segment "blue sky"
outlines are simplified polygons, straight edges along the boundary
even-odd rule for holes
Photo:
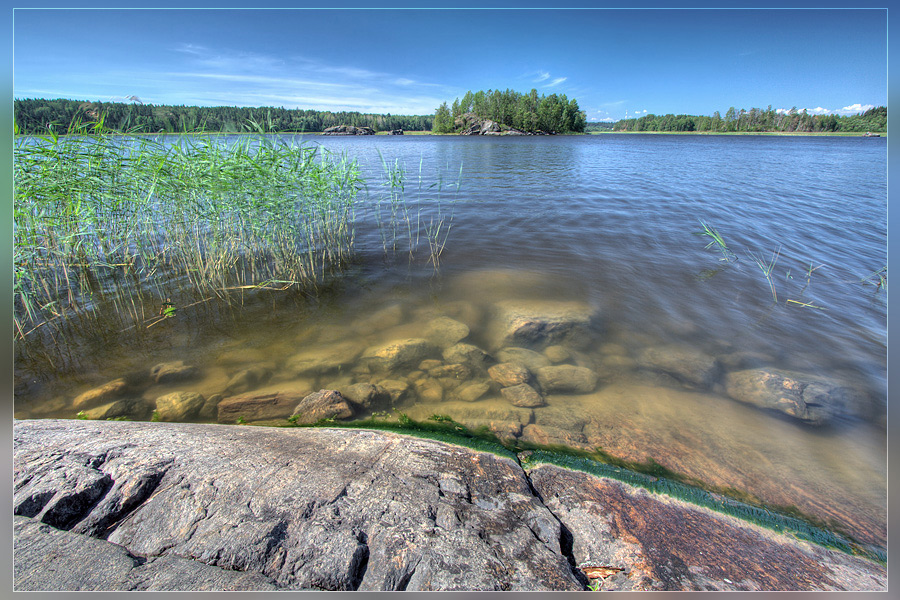
[[[510,88],[524,93],[535,87],[541,94],[560,93],[576,99],[590,121],[613,120],[648,113],[724,114],[728,108],[768,107],[849,114],[888,103],[886,10],[210,10],[98,10],[16,10],[14,14],[14,97],[120,101],[131,95],[153,104],[276,106],[400,114],[431,114],[443,100],[449,103],[469,90]]]

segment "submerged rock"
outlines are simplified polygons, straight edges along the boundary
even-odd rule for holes
[[[546,366],[550,366],[550,360],[544,355],[529,349],[514,347],[510,347],[502,349],[496,353],[498,360],[509,363],[518,364],[523,366],[533,373],[539,369]]]
[[[395,340],[379,346],[371,347],[363,352],[362,359],[368,364],[370,369],[378,371],[392,371],[404,367],[413,367],[430,356],[437,353],[436,347],[426,339],[418,338],[410,338],[401,340]]]
[[[354,412],[347,400],[337,390],[326,390],[322,389],[304,398],[297,405],[291,416],[298,416],[297,422],[301,424],[314,423],[323,419],[347,419],[353,416]]]
[[[494,350],[508,346],[525,346],[539,349],[565,342],[576,347],[586,344],[590,339],[588,330],[596,311],[589,305],[581,302],[567,301],[531,301],[509,300],[498,302],[495,306],[492,320],[488,328],[488,335]]]
[[[258,391],[223,399],[217,405],[217,420],[221,423],[234,423],[241,419],[246,422],[269,420],[285,419],[292,415],[298,403],[304,398],[305,394],[294,391],[281,390],[265,392]]]
[[[138,418],[140,413],[144,413],[143,404],[140,400],[128,398],[118,400],[80,412],[80,415],[89,420],[102,420],[111,419],[119,417]]]
[[[692,348],[680,346],[669,345],[664,346],[645,348],[638,356],[638,365],[643,368],[660,371],[672,376],[681,381],[705,389],[711,388],[717,381],[720,373],[720,366],[715,358]]]
[[[300,352],[289,359],[286,365],[287,370],[298,376],[323,374],[350,365],[359,357],[363,350],[363,345],[353,341],[348,341],[332,344],[314,346]]]
[[[368,315],[360,319],[353,324],[351,328],[361,335],[367,335],[390,328],[398,326],[402,323],[405,316],[403,306],[399,304],[393,304]]]
[[[156,383],[161,384],[185,381],[193,378],[198,375],[198,370],[193,366],[187,365],[182,361],[173,361],[171,362],[159,363],[151,368],[150,374]]]
[[[77,411],[89,409],[102,404],[107,403],[111,400],[122,396],[129,390],[129,386],[125,378],[119,378],[85,392],[77,396],[73,401],[72,406]]]
[[[189,420],[197,416],[205,402],[205,398],[201,394],[194,392],[181,391],[175,392],[159,397],[156,401],[156,410],[160,421],[173,421],[177,422],[182,421]]]
[[[584,394],[593,391],[598,381],[598,375],[588,368],[571,365],[544,366],[536,371],[536,375],[538,382],[545,393],[554,393],[558,392]]]
[[[413,382],[413,387],[420,400],[427,403],[442,402],[444,395],[444,387],[436,380],[431,378],[425,377]]]
[[[574,448],[590,448],[587,437],[580,431],[565,429],[548,425],[529,424],[524,426],[521,435],[521,439],[535,444],[546,445],[563,445]]]
[[[341,390],[342,395],[351,401],[370,411],[380,411],[390,408],[392,400],[390,392],[385,388],[379,385],[362,382],[347,387]]]
[[[488,375],[502,387],[508,387],[526,383],[530,380],[531,376],[527,368],[520,364],[513,362],[504,362],[493,366],[488,369]]]
[[[553,345],[544,349],[543,354],[554,364],[563,363],[571,359],[572,356],[570,351],[566,347],[558,345]]]
[[[403,380],[391,379],[379,380],[376,385],[386,390],[390,396],[392,405],[396,405],[407,399],[409,390],[409,383]]]
[[[481,381],[473,381],[471,382],[465,383],[457,388],[454,393],[454,396],[458,399],[464,402],[474,402],[480,399],[490,391],[490,386],[488,383]]]
[[[197,416],[199,420],[208,421],[216,421],[218,413],[218,405],[224,398],[223,394],[212,394],[206,399]]]
[[[523,383],[501,389],[501,395],[514,406],[530,408],[544,406],[544,399],[534,388],[527,384]]]
[[[444,350],[442,355],[447,364],[462,364],[468,366],[476,372],[483,372],[487,367],[489,359],[489,355],[480,348],[470,344],[462,343],[458,343]]]
[[[443,349],[453,345],[467,337],[470,331],[468,326],[461,322],[445,316],[431,320],[426,326],[424,332],[424,337]]]
[[[261,366],[255,366],[240,371],[230,378],[226,386],[226,392],[233,394],[246,392],[254,389],[265,383],[272,375],[272,371],[265,367]]]
[[[725,381],[726,394],[738,401],[769,409],[777,410],[811,425],[822,425],[837,417],[869,417],[872,412],[872,402],[868,396],[839,384],[832,380],[796,372],[774,369],[751,369],[727,374]]]

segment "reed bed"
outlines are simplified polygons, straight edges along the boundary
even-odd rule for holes
[[[14,149],[14,318],[17,353],[49,345],[58,349],[77,337],[144,331],[185,308],[212,301],[229,304],[259,290],[313,294],[345,270],[354,257],[356,213],[365,187],[357,161],[321,148],[270,136],[243,136],[236,140],[217,135],[179,136],[173,139],[107,134],[101,123],[78,127],[65,136],[18,137]],[[385,250],[396,247],[397,225],[402,223],[410,240],[415,232],[404,200],[402,170],[397,166],[385,170],[391,217],[383,239]]]

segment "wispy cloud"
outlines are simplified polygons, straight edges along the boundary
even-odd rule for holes
[[[875,107],[873,104],[866,104],[856,103],[839,109],[829,109],[821,107],[809,108],[797,108],[797,112],[802,113],[805,109],[808,114],[815,115],[838,114],[836,115],[848,116],[862,113]],[[778,108],[775,113],[782,114],[788,114],[791,109],[783,108]]]
[[[864,104],[857,103],[844,107],[837,111],[840,114],[846,115],[850,115],[864,112],[875,108],[875,106],[871,104]]]
[[[532,80],[534,83],[538,83],[546,80],[549,79],[550,75],[548,72],[540,71],[538,71],[537,76],[536,78]]]
[[[418,81],[400,74],[366,69],[350,64],[335,64],[308,56],[277,56],[183,43],[171,48],[181,56],[180,67],[165,73],[147,74],[150,78],[161,76],[176,84],[163,95],[170,97],[179,93],[192,96],[194,103],[209,105],[226,103],[246,106],[261,105],[370,112],[390,112],[396,114],[431,114],[444,99],[439,91],[445,87],[439,84]]]
[[[549,83],[541,87],[545,88],[552,87],[553,87],[558,85],[566,81],[568,77],[560,77],[554,79]]]

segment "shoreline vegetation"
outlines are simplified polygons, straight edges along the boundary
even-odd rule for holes
[[[492,135],[552,133],[564,135],[611,133],[659,133],[663,134],[861,136],[870,133],[882,138],[887,135],[887,107],[877,107],[855,115],[810,115],[804,110],[776,111],[771,109],[728,110],[723,118],[717,110],[712,116],[651,114],[615,122],[586,122],[586,112],[579,110],[577,101],[562,95],[539,96],[533,88],[527,95],[509,90],[468,93],[448,106],[445,101],[433,115],[399,115],[325,111],[268,107],[207,107],[140,104],[139,99],[131,102],[92,102],[63,99],[15,99],[14,104],[14,122],[16,135],[63,135],[78,128],[82,122],[104,122],[104,133],[136,135],[187,134],[255,134],[259,133],[317,135],[334,126],[370,127],[377,135],[390,135],[392,131],[402,130],[404,135]]]
[[[177,311],[226,310],[250,297],[294,294],[312,298],[327,289],[358,261],[357,227],[375,228],[385,255],[408,251],[411,259],[427,260],[436,270],[452,224],[452,211],[441,205],[459,186],[460,181],[431,185],[429,196],[412,203],[404,197],[405,166],[383,163],[382,181],[365,181],[355,158],[297,140],[280,140],[260,135],[263,130],[230,144],[215,135],[163,141],[107,128],[101,121],[73,125],[68,134],[18,138],[14,148],[14,329],[16,360],[45,363],[55,370],[77,368],[79,354],[86,345],[101,340],[127,344],[126,337],[144,338],[150,328]]]

